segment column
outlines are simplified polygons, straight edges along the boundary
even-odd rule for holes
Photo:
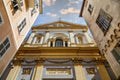
[[[70,41],[68,41],[68,47],[72,46],[70,45]]]
[[[55,39],[53,42],[53,47],[55,47]]]
[[[65,47],[65,41],[63,41],[63,47]]]
[[[80,64],[74,64],[75,74],[76,80],[85,80],[84,77],[83,70],[82,69],[82,65]]]
[[[40,42],[41,45],[43,42],[44,37],[42,35]]]
[[[102,80],[111,80],[108,74],[104,65],[103,64],[103,63],[98,62],[97,64],[97,68]]]
[[[76,43],[79,44],[78,37],[76,36],[75,35]]]
[[[69,34],[71,43],[75,43],[75,41],[73,31],[69,31]]]
[[[33,40],[32,44],[35,44],[37,39],[36,35]]]
[[[12,68],[8,75],[6,79],[7,80],[16,80],[16,77],[20,68],[20,65],[15,65],[13,68],[13,70]]]
[[[49,39],[48,44],[49,48],[51,45],[51,41]]]
[[[87,32],[84,33],[84,34],[86,38],[88,43],[92,42],[91,41],[91,39]]]
[[[35,35],[35,33],[31,33],[27,41],[27,43],[31,44],[32,41]]]
[[[35,67],[34,72],[32,78],[32,80],[42,80],[42,74],[43,70],[42,72],[43,68],[43,63],[38,63]]]
[[[44,42],[45,43],[47,43],[47,41],[49,37],[49,31],[46,31]]]

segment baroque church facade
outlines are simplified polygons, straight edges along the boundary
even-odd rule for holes
[[[13,59],[12,66],[12,68],[9,73],[6,79],[7,80],[110,80],[110,78],[104,65],[105,59],[100,53],[100,52],[96,44],[93,39],[92,39],[88,33],[88,27],[83,25],[73,23],[60,20],[54,22],[43,24],[35,26],[32,27],[32,31],[28,38],[23,43]]]

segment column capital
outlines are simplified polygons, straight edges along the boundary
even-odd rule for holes
[[[44,61],[45,63],[45,58],[40,58],[36,60],[36,65],[43,65]]]
[[[82,65],[81,62],[81,58],[72,58],[73,64],[76,65]]]

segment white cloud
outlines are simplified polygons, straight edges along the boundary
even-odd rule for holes
[[[67,6],[71,6],[73,4],[78,5],[82,4],[83,0],[68,0],[68,2]]]
[[[45,14],[52,17],[56,17],[58,15],[53,13],[48,12],[48,13]]]
[[[75,7],[71,7],[67,9],[61,9],[60,12],[62,14],[75,13],[79,13],[81,11],[78,9],[73,8]]]
[[[45,6],[50,6],[54,4],[55,4],[56,0],[43,0],[43,1],[45,4]]]

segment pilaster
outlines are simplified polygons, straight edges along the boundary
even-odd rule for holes
[[[47,43],[47,41],[49,37],[49,31],[46,31],[45,36],[44,43]]]
[[[102,62],[96,62],[96,64],[97,68],[102,80],[111,80],[109,76],[105,67]]]
[[[43,71],[43,66],[44,60],[38,60],[36,65],[35,66],[34,73],[32,79],[33,80],[42,80],[42,71],[43,73],[42,69]]]
[[[92,42],[91,41],[91,39],[87,32],[84,33],[84,34],[86,38],[88,43]]]

